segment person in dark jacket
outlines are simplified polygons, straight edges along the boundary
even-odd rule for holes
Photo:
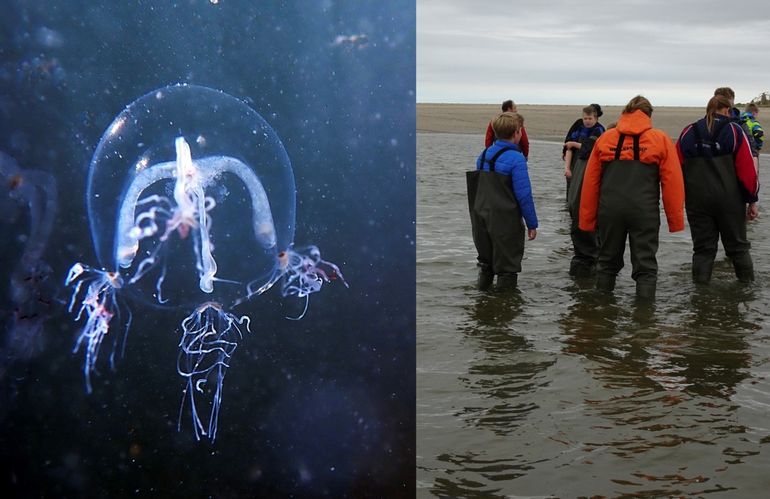
[[[523,126],[521,132],[521,138],[518,144],[520,150],[526,159],[528,159],[529,147],[529,142],[526,130]],[[495,135],[492,124],[492,121],[489,121],[485,136],[485,148],[491,147],[495,140]],[[502,103],[502,112],[508,112],[517,113],[517,107],[513,100],[507,100]]]
[[[730,102],[729,118],[735,123],[740,126],[746,135],[748,140],[748,144],[752,155],[754,159],[755,167],[758,167],[758,160],[759,152],[752,134],[748,126],[741,118],[741,114],[738,108],[735,107],[735,92],[729,87],[720,87],[714,90],[714,96],[722,96],[728,98]]]
[[[762,126],[758,121],[759,113],[759,107],[753,102],[746,105],[744,112],[741,115],[741,122],[746,124],[748,130],[753,138],[757,152],[760,153],[762,149],[764,141],[764,134]]]
[[[753,220],[758,214],[757,206],[759,185],[757,171],[751,153],[748,138],[739,125],[731,117],[732,101],[725,96],[716,95],[708,102],[705,118],[685,127],[676,143],[684,175],[686,194],[686,210],[693,243],[692,275],[695,282],[706,283],[710,281],[720,237],[726,254],[732,261],[737,278],[743,282],[753,281],[754,277],[752,258],[749,253],[750,245],[746,233],[746,220]]]
[[[583,115],[581,119],[576,120],[572,125],[565,136],[562,157],[565,167],[565,174],[568,190],[572,174],[572,167],[577,157],[581,150],[585,153],[584,144],[586,144],[588,155],[584,154],[587,159],[594,142],[605,130],[603,125],[597,120],[603,115],[600,104],[591,104],[582,109]]]
[[[497,116],[492,123],[497,140],[478,157],[475,171],[467,172],[468,197],[473,239],[478,253],[478,289],[483,290],[490,288],[496,273],[498,288],[516,288],[524,250],[525,231],[529,240],[535,240],[538,224],[526,160],[523,155],[518,144],[522,136],[523,118],[516,113],[504,112]]]
[[[598,104],[592,104],[583,108],[583,117],[575,122],[567,133],[563,150],[563,158],[565,162],[565,176],[567,180],[567,202],[571,220],[570,235],[573,245],[573,255],[570,265],[569,275],[580,277],[587,277],[593,274],[598,254],[598,240],[595,232],[586,232],[579,229],[578,224],[581,191],[586,164],[596,141],[605,130],[604,126],[597,119],[603,114],[601,108]]]

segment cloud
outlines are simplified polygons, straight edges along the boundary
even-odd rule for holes
[[[496,102],[508,96],[522,103],[583,103],[588,100],[621,105],[643,88],[660,105],[703,105],[716,86],[733,86],[739,101],[745,101],[770,88],[770,66],[766,62],[766,47],[770,45],[770,11],[757,0],[728,5],[714,0],[672,2],[660,0],[611,2],[603,0],[580,3],[563,0],[544,2],[532,1],[489,0],[482,3],[462,0],[417,0],[417,102]]]

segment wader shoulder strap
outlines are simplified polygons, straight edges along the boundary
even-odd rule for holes
[[[624,143],[625,135],[621,133],[620,135],[619,133],[619,139],[616,148],[615,156],[615,160],[618,161],[620,158],[621,151],[623,143]]]
[[[640,139],[640,135],[634,135],[633,138],[634,158],[635,162],[640,160],[640,150],[639,145]]]
[[[639,162],[640,158],[640,149],[639,147],[640,135],[632,135],[633,142],[633,146],[634,160]],[[620,156],[622,147],[624,142],[625,136],[624,134],[620,134],[615,154],[615,161],[620,160]]]
[[[488,162],[490,166],[490,171],[495,173],[495,165],[497,160],[503,153],[512,150],[516,150],[512,147],[506,146],[499,150],[494,154],[490,160],[486,161],[486,153],[488,149],[485,149],[482,154],[482,170],[483,168],[483,163]]]

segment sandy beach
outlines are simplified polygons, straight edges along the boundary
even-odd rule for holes
[[[483,105],[469,104],[434,104],[418,103],[416,118],[418,132],[436,132],[470,134],[484,134],[489,120],[500,112],[500,106],[496,104]],[[527,133],[531,139],[562,141],[567,130],[574,121],[582,116],[582,105],[535,105],[517,104],[518,112],[524,116]],[[702,117],[705,112],[705,107],[654,107],[653,126],[664,130],[675,140],[686,125]],[[603,109],[604,113],[600,120],[606,127],[617,120],[623,106],[608,106]]]

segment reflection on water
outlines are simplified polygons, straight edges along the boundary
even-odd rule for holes
[[[690,283],[690,235],[661,233],[660,272],[657,300],[653,304],[636,303],[631,279],[621,279],[613,296],[596,292],[590,282],[568,278],[570,246],[558,165],[559,144],[535,142],[529,166],[541,225],[537,240],[527,245],[517,293],[480,293],[473,288],[475,266],[462,173],[477,152],[480,136],[418,135],[418,250],[417,254],[418,358],[418,497],[538,497],[716,495],[758,497],[765,493],[770,438],[769,331],[770,295],[765,284],[770,270],[769,244],[760,237],[768,223],[763,216],[750,229],[758,283],[747,287],[734,281],[729,262],[719,259],[711,286],[700,287]]]
[[[554,362],[550,360],[540,361],[522,356],[523,352],[532,353],[532,347],[525,337],[508,328],[509,324],[518,316],[524,304],[524,299],[519,292],[500,292],[492,294],[479,294],[469,312],[470,321],[463,331],[474,344],[474,349],[481,349],[484,353],[482,358],[471,363],[467,375],[458,377],[469,389],[483,397],[479,405],[463,407],[457,415],[469,425],[485,426],[500,436],[506,436],[519,427],[522,421],[526,420],[527,414],[537,407],[535,401],[523,401],[519,403],[511,403],[512,398],[534,392],[545,380],[537,378],[539,374]]]

